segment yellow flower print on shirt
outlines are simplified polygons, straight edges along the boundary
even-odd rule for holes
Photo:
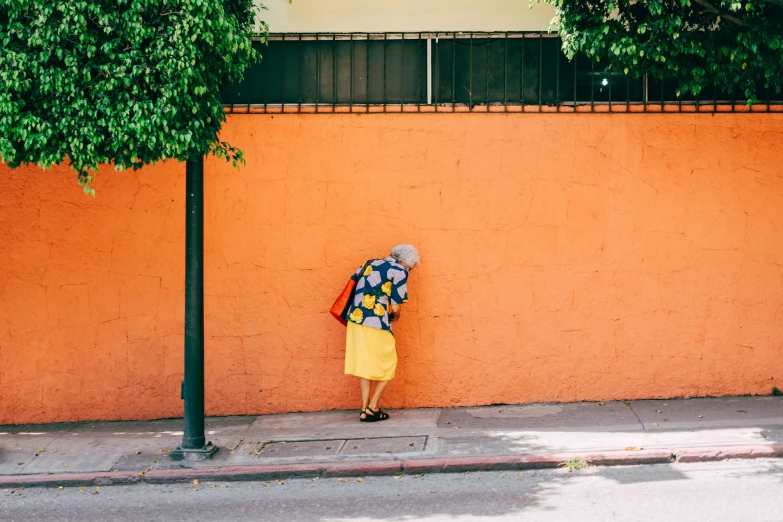
[[[365,269],[363,275],[365,277],[369,276],[372,272],[373,270],[372,266],[368,265]]]
[[[360,308],[356,308],[349,316],[349,319],[353,322],[359,324],[361,324],[364,318],[364,314]]]
[[[363,299],[363,303],[364,307],[371,310],[375,306],[376,302],[376,297],[373,295],[365,295]]]
[[[376,304],[373,311],[374,311],[375,315],[380,316],[384,316],[386,312],[386,310],[383,304],[379,303],[377,304]]]
[[[392,285],[392,281],[388,281],[382,285],[381,289],[384,294],[388,296],[391,296]]]

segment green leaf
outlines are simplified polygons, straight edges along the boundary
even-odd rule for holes
[[[219,98],[225,86],[241,80],[248,65],[259,57],[252,46],[257,8],[252,0],[172,2],[168,0],[75,0],[67,3],[48,0],[5,0],[0,10],[0,156],[12,168],[31,163],[46,168],[67,161],[77,174],[77,180],[85,194],[94,195],[92,174],[103,164],[112,163],[116,169],[141,168],[158,160],[186,160],[195,155],[215,153],[226,148],[217,138],[226,118]]]

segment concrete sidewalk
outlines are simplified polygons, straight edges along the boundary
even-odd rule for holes
[[[182,419],[124,422],[89,422],[26,426],[0,426],[0,487],[45,486],[190,481],[198,478],[220,480],[258,479],[273,480],[293,476],[343,476],[554,467],[571,458],[583,458],[596,465],[700,461],[733,458],[783,457],[783,397],[738,397],[594,403],[542,404],[444,409],[388,410],[392,419],[377,423],[359,423],[358,411],[213,418],[207,420],[207,438],[221,448],[213,460],[197,462],[175,462],[168,456],[181,440]]]

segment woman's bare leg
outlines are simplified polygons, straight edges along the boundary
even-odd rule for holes
[[[365,412],[369,404],[370,398],[371,385],[371,381],[367,379],[360,377],[361,390],[362,398],[362,411]],[[366,417],[366,413],[362,413],[362,418]]]
[[[384,392],[390,381],[377,381],[376,387],[372,399],[369,404],[369,406],[373,411],[377,411],[379,402]]]

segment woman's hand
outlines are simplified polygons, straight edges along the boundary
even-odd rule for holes
[[[395,322],[399,320],[401,313],[401,306],[399,305],[392,305],[391,308],[391,312],[389,315],[389,319],[391,322]]]

